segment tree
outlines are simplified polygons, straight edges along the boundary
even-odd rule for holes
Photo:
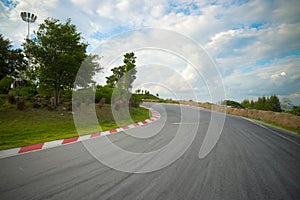
[[[79,70],[77,74],[76,81],[76,85],[74,86],[82,87],[85,89],[86,89],[92,85],[93,85],[96,83],[93,79],[93,76],[97,73],[104,69],[100,66],[99,62],[100,58],[97,54],[88,54],[84,61],[83,61]]]
[[[136,89],[135,91],[138,95],[141,91],[141,89]]]
[[[291,110],[285,112],[291,113],[289,114],[293,114],[299,116],[300,116],[300,106],[293,106]]]
[[[272,95],[269,99],[269,102],[270,110],[276,112],[280,112],[282,111],[279,99],[276,95]]]
[[[110,70],[114,73],[110,76],[105,78],[108,80],[106,81],[107,85],[108,86],[112,88],[114,88],[115,87],[117,82],[122,78],[125,73],[125,67],[123,66],[118,66],[120,67],[116,67]]]
[[[242,106],[246,108],[250,108],[251,107],[250,102],[248,99],[246,99],[242,101],[241,104]]]
[[[244,108],[241,104],[235,101],[229,100],[225,100],[221,102],[221,105],[225,105],[237,108]]]
[[[106,76],[108,86],[117,88],[123,91],[128,94],[130,93],[132,88],[132,84],[136,78],[136,72],[137,74],[135,62],[136,57],[135,57],[133,52],[130,53],[126,53],[124,56],[124,60],[123,58],[124,65],[114,68],[111,71],[114,73],[111,76],[107,77]]]
[[[259,110],[263,110],[264,108],[264,99],[261,97],[259,97],[257,101],[255,103],[255,109]]]
[[[33,39],[27,39],[25,44],[23,44],[26,54],[35,65],[35,70],[37,73],[37,79],[39,82],[39,86],[41,86],[52,90],[54,98],[54,105],[58,106],[58,97],[61,91],[67,88],[72,88],[78,71],[82,62],[86,57],[86,50],[87,44],[82,41],[81,34],[77,32],[75,25],[71,24],[71,20],[67,19],[65,23],[60,23],[59,19],[53,19],[47,18],[43,23],[39,25],[38,31],[33,33],[36,35]]]
[[[272,95],[271,97],[264,97],[266,96],[259,97],[257,101],[255,103],[252,99],[250,103],[250,108],[254,108],[258,110],[265,110],[277,112],[282,112],[281,107],[279,99],[276,95]]]
[[[0,36],[0,80],[8,76],[13,78],[14,79],[20,78],[22,72],[24,72],[26,68],[27,64],[27,63],[21,49],[12,49],[12,47],[11,43],[8,39],[4,39],[4,38],[1,33]]]
[[[129,98],[131,97],[132,84],[136,78],[136,72],[137,74],[135,62],[136,57],[135,57],[133,52],[129,53],[125,53],[123,61],[124,65],[114,68],[111,70],[113,73],[111,76],[107,77],[107,86],[114,88],[113,96],[112,97],[112,101],[114,104],[114,109],[118,111],[120,107],[125,105],[136,106],[139,104],[136,99],[132,98],[133,99]]]

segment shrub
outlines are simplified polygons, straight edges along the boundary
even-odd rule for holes
[[[13,94],[9,94],[8,97],[8,102],[11,104],[15,104],[16,103],[15,96]]]
[[[28,99],[36,95],[37,93],[36,88],[33,86],[28,86],[24,87],[19,90],[19,94],[26,99]]]
[[[105,99],[105,103],[108,104],[112,103],[111,102],[111,99],[114,88],[113,88],[106,86],[97,86],[95,96],[95,103],[97,103],[103,98]]]
[[[10,77],[5,77],[1,79],[0,82],[0,93],[2,94],[6,94],[8,93],[12,83],[13,83],[14,79]]]
[[[104,106],[105,102],[105,99],[103,98],[101,98],[98,104],[99,109],[100,109]]]
[[[0,94],[0,105],[2,105],[6,103],[7,99],[8,98],[6,94]]]
[[[49,103],[47,107],[48,110],[50,111],[54,110],[54,106],[53,106]]]
[[[32,103],[34,109],[35,108],[40,108],[41,107],[41,103],[37,101],[35,101]]]
[[[132,94],[131,99],[130,97],[130,102],[129,102],[131,107],[139,107],[140,104],[142,100],[141,101],[141,96],[136,94]]]
[[[17,104],[17,109],[19,110],[23,110],[25,107],[25,102],[23,98],[20,98]]]

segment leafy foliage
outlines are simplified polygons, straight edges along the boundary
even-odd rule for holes
[[[0,80],[0,94],[8,94],[10,87],[14,80],[13,78],[6,76]]]
[[[115,103],[115,109],[117,109],[122,104],[127,104],[136,106],[139,105],[139,102],[135,101],[137,99],[131,97],[132,84],[136,78],[136,73],[137,73],[136,69],[135,60],[136,58],[133,52],[129,53],[125,53],[123,61],[124,65],[117,67],[116,67],[111,70],[113,73],[111,76],[107,77],[107,86],[115,89],[113,91],[113,96],[111,102]]]
[[[243,108],[245,107],[240,104],[240,103],[230,100],[225,100],[221,102],[221,105],[225,105],[238,108]]]
[[[60,20],[47,18],[39,27],[38,31],[33,33],[37,34],[32,40],[28,39],[26,41],[23,45],[26,53],[35,65],[35,70],[37,73],[37,78],[40,87],[46,90],[52,90],[55,98],[55,104],[58,105],[58,96],[61,91],[67,88],[72,88],[78,71],[82,62],[86,56],[86,50],[87,44],[81,41],[81,34],[77,32],[75,25],[71,24],[71,20],[69,19],[64,23],[60,23]]]
[[[126,53],[124,56],[124,60],[123,58],[124,65],[117,67],[116,67],[111,70],[113,73],[111,76],[107,77],[107,84],[109,87],[113,87],[118,88],[121,90],[123,90],[128,93],[130,92],[132,88],[132,84],[136,78],[136,73],[137,73],[136,69],[135,60],[136,58],[133,52],[129,53]]]
[[[21,49],[11,49],[12,47],[11,43],[8,39],[4,39],[2,35],[0,33],[0,80],[1,80],[5,77],[9,76],[15,78],[13,79],[20,78],[21,74],[25,71],[27,64],[27,63]]]
[[[102,86],[98,85],[96,88],[95,99],[95,103],[97,103],[101,100],[100,99],[104,98],[105,99],[105,103],[110,104],[111,102],[111,97],[113,92],[113,88],[106,86]]]
[[[294,107],[290,110],[285,112],[292,114],[299,116],[300,116],[300,106],[292,106]]]
[[[77,74],[76,81],[76,86],[87,88],[96,83],[92,78],[98,72],[99,72],[104,68],[100,67],[100,66],[99,62],[100,58],[98,55],[88,54],[87,56],[82,63],[80,68]]]
[[[281,107],[279,99],[276,95],[272,95],[271,97],[264,97],[266,96],[259,97],[257,101],[250,100],[252,101],[246,100],[248,99],[243,100],[241,104],[246,108],[253,109],[261,110],[265,110],[277,112],[282,112]]]

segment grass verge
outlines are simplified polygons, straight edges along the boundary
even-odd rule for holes
[[[298,129],[282,125],[277,124],[269,121],[252,119],[253,120],[258,122],[261,123],[268,125],[269,125],[285,130],[292,132],[296,134],[300,135],[300,129]]]
[[[67,111],[49,111],[44,108],[40,109],[28,108],[22,111],[19,111],[14,108],[6,108],[4,109],[0,109],[0,150],[40,143],[60,139],[78,136],[79,135],[75,127],[72,114]],[[110,105],[105,105],[101,110],[96,107],[96,112],[99,123],[102,126],[94,127],[87,127],[84,134],[88,134],[100,131],[110,130],[118,127],[112,114]],[[122,126],[141,121],[150,117],[150,114],[148,110],[144,108],[130,108],[130,115],[132,119],[124,119],[120,121],[119,125]]]

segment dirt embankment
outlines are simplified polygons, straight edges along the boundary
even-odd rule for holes
[[[215,105],[210,104],[206,103],[200,103],[184,101],[180,101],[181,104],[196,106],[221,112],[225,112],[228,114],[236,115],[237,116],[241,116],[253,119],[262,120],[272,122],[277,124],[294,128],[300,129],[300,116],[292,115],[293,114],[274,112],[270,111],[254,110],[245,109],[233,108]]]

